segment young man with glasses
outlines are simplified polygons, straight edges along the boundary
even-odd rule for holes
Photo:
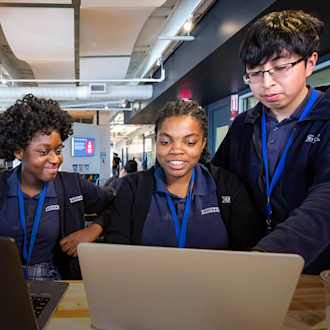
[[[330,268],[330,124],[330,87],[314,88],[306,85],[306,78],[312,74],[318,58],[317,51],[324,24],[316,18],[301,11],[288,10],[281,12],[273,12],[256,21],[249,29],[241,45],[240,56],[245,68],[243,79],[259,102],[255,107],[237,117],[213,159],[212,163],[230,170],[237,174],[246,184],[265,230],[265,236],[254,248],[254,250],[273,252],[294,253],[302,255],[305,260],[304,273],[317,274],[322,270]]]

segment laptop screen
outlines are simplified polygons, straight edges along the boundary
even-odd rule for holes
[[[81,243],[78,247],[78,254],[93,326],[104,329],[210,329],[242,329],[246,330],[265,329],[281,329],[304,264],[303,259],[297,255],[206,250],[168,248],[94,243]]]
[[[6,237],[0,237],[0,329],[21,329],[28,330],[43,329],[48,323],[50,319],[56,310],[57,306],[61,299],[69,284],[65,282],[43,281],[26,281],[24,275],[17,247],[14,239]],[[34,305],[38,314],[35,314],[31,301],[31,296],[34,301]]]

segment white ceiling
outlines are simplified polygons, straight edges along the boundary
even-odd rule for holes
[[[2,30],[0,34],[1,70],[8,83],[1,87],[16,88],[13,98],[17,96],[17,89],[23,86],[31,86],[43,88],[43,95],[47,94],[47,88],[71,87],[76,88],[88,85],[92,81],[106,80],[106,93],[102,97],[102,102],[95,102],[99,95],[93,95],[92,101],[88,98],[79,100],[75,97],[69,102],[76,101],[84,104],[80,109],[104,109],[110,84],[125,85],[128,78],[150,78],[157,68],[156,63],[160,56],[164,61],[177,46],[178,42],[158,40],[158,35],[174,35],[183,34],[182,25],[192,13],[196,23],[215,0],[60,0],[56,1],[0,0],[0,23]],[[112,108],[118,106],[124,101],[122,97],[115,105],[113,98],[108,97]],[[0,104],[5,105],[0,89]],[[111,83],[112,78],[123,80]],[[60,84],[55,80],[62,80]],[[57,100],[62,101],[60,95]]]
[[[125,78],[135,42],[143,26],[150,15],[155,9],[163,4],[166,0],[132,1],[90,1],[86,0],[81,2],[79,28],[80,79],[113,79]],[[30,66],[36,79],[75,79],[75,17],[73,8],[27,7],[2,7],[0,13],[0,20],[2,28],[10,48],[19,60],[27,62]],[[26,3],[42,4],[47,3],[71,3],[71,1],[26,1]],[[11,1],[11,3],[21,3],[21,1]]]

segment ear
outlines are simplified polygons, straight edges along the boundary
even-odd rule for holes
[[[313,72],[314,68],[315,68],[318,57],[318,54],[315,52],[307,59],[306,64],[306,78],[310,76]]]
[[[203,141],[202,146],[202,150],[203,150],[207,142],[207,138],[204,138]]]
[[[24,152],[22,148],[21,147],[17,147],[15,151],[14,152],[15,157],[19,160],[21,161],[23,157],[23,152]]]

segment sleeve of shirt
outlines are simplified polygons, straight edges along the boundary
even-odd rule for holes
[[[237,177],[233,186],[236,187],[232,194],[231,212],[230,216],[229,229],[230,248],[236,250],[250,250],[260,239],[263,235],[263,231],[261,225],[258,220],[257,214],[251,202],[248,194],[243,183],[241,183]]]
[[[131,244],[131,231],[132,211],[134,200],[135,193],[134,191],[132,182],[130,180],[123,178],[120,189],[111,209],[106,211],[101,214],[104,220],[104,238],[107,243]]]
[[[239,179],[236,175],[222,168],[217,168],[217,177],[215,177],[215,170],[211,167],[211,172],[217,184],[219,205],[223,219],[227,228],[229,239],[229,249],[236,250],[250,250],[261,238],[263,234],[262,227],[258,220],[256,212],[251,202],[248,194],[243,183]],[[223,197],[230,196],[230,203],[224,203]]]
[[[84,210],[85,214],[91,214],[95,213],[99,214],[105,210],[110,210],[112,204],[117,193],[113,187],[106,187],[102,188],[82,178],[81,180],[82,194],[83,194]],[[104,229],[105,217],[100,215],[99,215],[96,219],[94,223],[101,225]]]
[[[255,249],[258,250],[272,252],[295,253],[300,255],[305,259],[305,269],[330,245],[330,204],[329,200],[330,192],[330,143],[328,138],[327,142],[322,151],[321,155],[317,160],[315,179],[309,189],[308,195],[298,208],[293,210],[289,216],[284,222],[277,225],[273,232],[265,237],[255,245]]]

